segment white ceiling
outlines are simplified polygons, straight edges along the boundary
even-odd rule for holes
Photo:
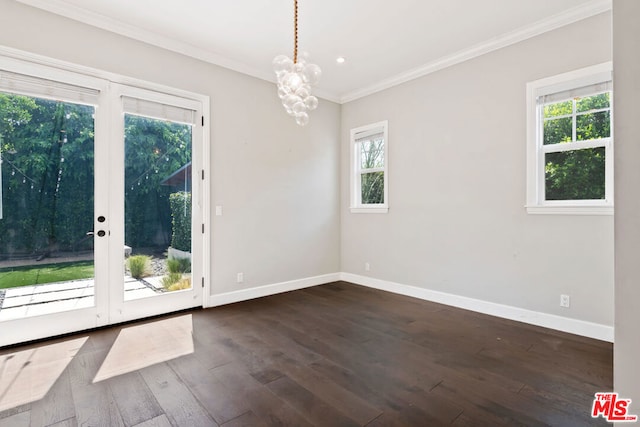
[[[611,0],[299,0],[299,48],[310,53],[310,60],[322,67],[323,75],[316,92],[325,98],[339,102],[346,102],[490,51],[611,9]],[[257,77],[275,82],[271,66],[272,59],[279,54],[293,55],[293,0],[16,0],[23,3]],[[335,61],[338,56],[345,56],[346,62],[340,66]]]

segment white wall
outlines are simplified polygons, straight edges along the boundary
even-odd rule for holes
[[[614,388],[622,397],[632,399],[631,414],[640,414],[640,371],[638,367],[638,356],[640,352],[640,342],[638,330],[640,323],[640,287],[637,282],[640,275],[640,170],[638,166],[640,156],[640,147],[637,126],[640,110],[638,99],[640,95],[640,32],[638,21],[640,15],[640,3],[636,0],[613,0],[613,35],[614,45],[613,56],[614,66],[615,114],[616,162],[615,237],[616,266],[615,271],[615,334],[614,357]]]
[[[606,13],[562,28],[344,105],[342,111],[342,173],[341,224],[342,271],[392,282],[604,325],[613,326],[613,216],[528,215],[525,210],[526,120],[525,85],[530,81],[611,60],[610,14]],[[349,209],[349,129],[385,119],[389,120],[389,214],[350,214]],[[571,295],[571,309],[559,307],[559,294]],[[371,271],[364,271],[365,262],[370,262]]]
[[[301,128],[283,111],[273,84],[107,32],[8,0],[0,0],[0,45],[211,96],[212,205],[223,204],[223,217],[213,217],[212,290],[214,294],[339,272],[339,138],[340,106],[322,99],[307,128]],[[236,284],[236,272],[243,272],[245,279],[242,285]]]
[[[0,0],[0,45],[7,46],[211,96],[212,205],[223,204],[224,216],[213,217],[212,294],[220,294],[341,271],[491,302],[613,326],[613,217],[533,216],[525,213],[525,82],[611,60],[610,14],[600,15],[350,103],[342,107],[323,100],[307,128],[299,128],[282,112],[275,85],[6,0]],[[349,214],[348,129],[385,119],[389,119],[390,211],[385,215]],[[572,306],[569,310],[559,308],[559,294],[571,294]],[[235,284],[236,272],[244,272],[245,284]],[[364,262],[370,262],[372,271],[364,273]]]

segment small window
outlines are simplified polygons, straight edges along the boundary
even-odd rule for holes
[[[387,120],[351,130],[352,163],[351,170],[352,189],[351,193],[351,213],[386,213],[388,209],[388,166],[387,151],[388,141]]]
[[[600,65],[529,83],[527,87],[528,96],[527,209],[529,213],[608,214],[613,213],[613,169],[612,98],[611,63]]]

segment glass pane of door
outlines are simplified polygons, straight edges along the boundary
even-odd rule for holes
[[[183,291],[192,289],[191,266],[191,225],[192,221],[191,196],[192,191],[191,178],[192,125],[129,114],[125,114],[124,120],[125,154],[125,263],[124,296],[125,301]]]
[[[0,321],[5,321],[95,306],[94,293],[94,107],[0,92],[0,308]]]

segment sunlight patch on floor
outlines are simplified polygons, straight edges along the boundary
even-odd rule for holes
[[[194,347],[192,336],[193,327],[191,314],[168,319],[153,321],[140,325],[128,327],[121,330],[92,382],[98,382],[110,378],[193,353]]]
[[[37,401],[43,398],[51,388],[89,337],[83,337],[6,354],[0,355],[0,411]]]

